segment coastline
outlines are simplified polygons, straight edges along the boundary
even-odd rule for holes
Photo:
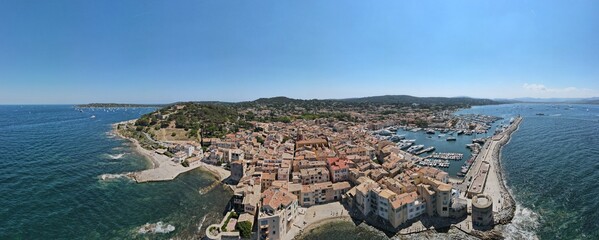
[[[469,222],[470,216],[463,222],[451,224],[448,229],[455,229],[445,233],[438,232],[434,229],[429,229],[422,231],[417,231],[403,234],[399,232],[393,237],[408,238],[418,238],[426,236],[444,236],[455,237],[465,239],[473,238],[494,239],[503,235],[501,229],[513,220],[516,208],[516,203],[509,188],[507,187],[504,170],[501,166],[501,152],[504,146],[509,143],[514,132],[518,130],[523,119],[519,116],[505,131],[496,135],[489,139],[488,146],[485,150],[484,154],[481,153],[477,159],[477,166],[472,168],[470,174],[477,172],[480,164],[484,161],[488,161],[492,166],[489,172],[489,179],[486,180],[490,186],[483,193],[502,197],[494,199],[494,203],[500,202],[497,207],[497,212],[494,211],[495,221],[493,228],[485,230],[479,230],[473,229]],[[348,216],[340,216],[336,217],[329,217],[312,221],[302,226],[299,231],[289,239],[297,239],[326,224],[336,222],[352,221],[352,218]]]
[[[516,208],[516,203],[511,192],[507,186],[503,170],[501,166],[501,151],[506,144],[509,143],[513,133],[519,129],[522,118],[518,117],[513,123],[502,132],[491,137],[483,147],[482,150],[476,158],[474,164],[461,182],[455,182],[455,184],[466,186],[466,190],[470,190],[470,181],[467,180],[478,173],[483,162],[488,162],[490,166],[482,193],[492,196],[493,200],[494,223],[492,227],[488,229],[474,229],[472,225],[471,215],[468,215],[463,221],[456,223],[452,223],[447,226],[451,229],[455,229],[468,235],[473,237],[485,239],[494,239],[502,235],[501,229],[512,221]],[[436,229],[430,229],[423,231],[408,231],[403,233],[399,232],[394,236],[401,236],[405,237],[416,236],[422,236],[421,234],[439,233],[435,233]],[[466,197],[469,191],[462,191],[461,196]],[[467,197],[469,206],[472,199]]]
[[[496,154],[493,159],[497,167],[497,175],[500,181],[500,186],[504,194],[504,198],[508,198],[507,199],[511,206],[506,210],[508,210],[507,215],[502,218],[501,217],[498,224],[503,225],[510,223],[514,216],[516,209],[517,204],[515,200],[511,190],[507,186],[506,180],[504,176],[505,174],[504,170],[501,164],[501,154],[504,146],[510,143],[513,134],[518,131],[523,118],[519,117],[516,121],[518,122],[513,129],[510,125],[509,133],[507,139],[503,140]]]
[[[485,149],[485,154],[480,154],[479,158],[477,162],[487,161],[491,163],[492,167],[489,178],[493,180],[486,179],[488,185],[489,181],[500,184],[487,190],[492,193],[484,192],[486,194],[499,194],[502,198],[498,212],[494,213],[495,217],[495,227],[500,227],[511,222],[514,216],[516,208],[516,203],[506,184],[503,171],[501,167],[501,151],[506,144],[509,143],[513,133],[519,129],[522,118],[518,117],[505,131],[489,139],[488,145]],[[120,135],[116,129],[117,124],[130,123],[136,120],[130,120],[113,124],[113,130],[116,136],[126,139],[132,142],[134,146],[134,150],[149,160],[152,164],[152,168],[138,172],[126,174],[139,183],[144,182],[173,180],[178,174],[197,168],[201,168],[214,176],[221,182],[230,176],[230,172],[222,168],[199,161],[193,163],[187,168],[179,164],[175,164],[167,157],[150,150],[144,149],[136,139],[130,138]],[[347,213],[347,211],[339,202],[333,206],[329,204],[313,206],[306,209],[305,214],[300,215],[302,221],[297,221],[299,225],[295,224],[290,230],[287,235],[287,239],[296,239],[326,224],[337,222],[352,222],[352,218]],[[475,230],[461,223],[459,224],[452,224],[451,227],[461,231],[471,236],[484,238],[490,236],[496,236],[500,230],[494,228],[484,231]],[[398,234],[395,236],[416,236],[423,233],[422,231],[404,234]],[[424,232],[435,231],[430,229]],[[312,217],[314,212],[318,213]]]
[[[485,150],[490,152],[481,153],[477,163],[477,171],[483,161],[490,162],[490,168],[485,186],[484,194],[490,195],[493,199],[494,224],[492,228],[487,230],[475,230],[466,223],[466,228],[461,224],[456,225],[457,228],[473,236],[481,238],[493,238],[496,236],[502,236],[501,228],[510,223],[514,217],[516,209],[516,203],[513,196],[506,183],[505,174],[501,164],[501,152],[504,146],[509,143],[514,132],[518,130],[523,118],[519,116],[506,130],[498,135],[493,136],[487,144]]]
[[[336,222],[353,222],[351,217],[343,205],[339,202],[332,202],[325,204],[312,206],[304,209],[303,213],[299,215],[292,226],[287,233],[286,237],[283,239],[298,239],[305,234],[307,234],[317,228],[326,224]]]
[[[136,172],[130,172],[125,174],[125,175],[138,183],[160,181],[167,181],[172,180],[180,174],[197,168],[201,168],[215,177],[220,181],[227,179],[230,175],[230,171],[198,161],[191,163],[189,167],[185,167],[180,164],[175,163],[168,157],[142,147],[136,139],[123,136],[116,129],[119,124],[126,124],[133,123],[136,119],[120,122],[112,124],[112,131],[115,136],[130,141],[133,145],[133,149],[149,161],[152,165],[152,167],[148,169]]]
[[[136,152],[141,155],[148,160],[152,165],[153,166],[149,169],[154,169],[160,167],[161,163],[165,161],[165,159],[157,159],[159,158],[158,154],[157,154],[152,151],[143,148],[139,143],[137,139],[126,137],[120,134],[117,130],[117,126],[121,124],[129,124],[133,123],[137,120],[135,119],[131,120],[130,120],[119,122],[112,124],[112,133],[116,136],[122,139],[128,140],[129,141],[133,144],[132,149]],[[162,156],[165,157],[166,159],[166,156]]]
[[[319,220],[315,222],[310,223],[300,230],[300,232],[292,239],[297,239],[305,234],[309,234],[314,230],[324,225],[331,223],[333,223],[352,222],[352,221],[351,217],[330,217],[328,218]]]

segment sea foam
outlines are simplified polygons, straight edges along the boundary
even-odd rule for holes
[[[114,160],[122,158],[125,154],[126,153],[121,153],[119,154],[108,154],[108,156],[110,159],[114,159]]]
[[[540,225],[539,218],[541,217],[536,213],[530,209],[523,207],[517,203],[514,217],[510,223],[506,227],[504,231],[504,237],[509,240],[514,239],[538,239],[538,236],[536,234],[537,230]]]
[[[170,224],[166,224],[161,221],[160,221],[156,223],[147,223],[139,228],[138,232],[139,234],[156,233],[162,233],[162,234],[171,232],[175,230],[174,226]]]

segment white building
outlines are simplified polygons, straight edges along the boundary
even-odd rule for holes
[[[189,145],[185,147],[185,152],[187,153],[187,157],[192,157],[194,153],[195,149],[195,147],[191,145]]]

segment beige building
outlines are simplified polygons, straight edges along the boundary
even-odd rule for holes
[[[244,160],[244,151],[240,149],[232,149],[228,151],[228,158],[229,162],[232,162],[240,160]]]
[[[276,173],[272,173],[262,172],[261,175],[260,180],[261,188],[264,190],[270,188],[272,184],[276,179]]]
[[[296,142],[296,149],[299,149],[304,147],[319,148],[328,148],[329,145],[327,140],[325,139],[310,139],[308,140],[301,140]]]
[[[399,194],[389,189],[381,187],[379,184],[371,180],[362,183],[351,190],[349,194],[354,194],[353,199],[353,207],[359,211],[362,215],[367,216],[370,214],[374,214],[388,222],[394,227],[398,227],[402,224],[410,220],[418,217],[426,212],[426,204],[422,198],[415,192],[407,192]]]
[[[321,183],[317,183],[308,185],[303,185],[301,191],[301,196],[299,200],[301,206],[308,207],[314,205],[326,203],[336,201],[340,201],[345,193],[351,188],[350,184],[347,182],[339,182],[335,183],[329,182],[325,182]]]
[[[330,178],[332,182],[348,181],[349,179],[349,165],[352,164],[349,160],[341,158],[327,158],[327,167],[330,173]]]
[[[297,197],[286,190],[272,187],[266,190],[262,195],[262,202],[260,211],[258,217],[259,235],[260,239],[270,239],[274,240],[283,239],[286,234],[292,226],[292,222],[296,217],[298,213],[297,211],[298,205]]]
[[[443,183],[437,180],[426,177],[416,178],[418,192],[426,203],[427,215],[432,216],[449,217],[450,210],[451,204],[451,185]]]
[[[370,190],[378,187],[378,184],[372,180],[368,178],[359,178],[362,179],[366,179],[362,183],[355,187],[354,186],[355,192],[355,196],[353,196],[354,200],[354,207],[357,208],[362,215],[367,216],[371,212],[370,195]]]
[[[310,184],[326,182],[330,181],[329,175],[329,171],[325,168],[324,167],[320,167],[318,168],[302,169],[300,170],[300,174],[301,184],[305,185]]]

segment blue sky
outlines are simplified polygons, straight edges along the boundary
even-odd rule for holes
[[[0,2],[0,103],[64,103],[119,102],[158,103],[192,100],[213,100],[236,101],[283,95],[296,98],[337,98],[395,94],[422,96],[465,96],[490,98],[537,97],[586,97],[599,96],[599,1],[590,0],[560,1],[332,1],[328,0],[282,1],[239,1],[206,0],[180,1],[46,1],[6,0]]]

